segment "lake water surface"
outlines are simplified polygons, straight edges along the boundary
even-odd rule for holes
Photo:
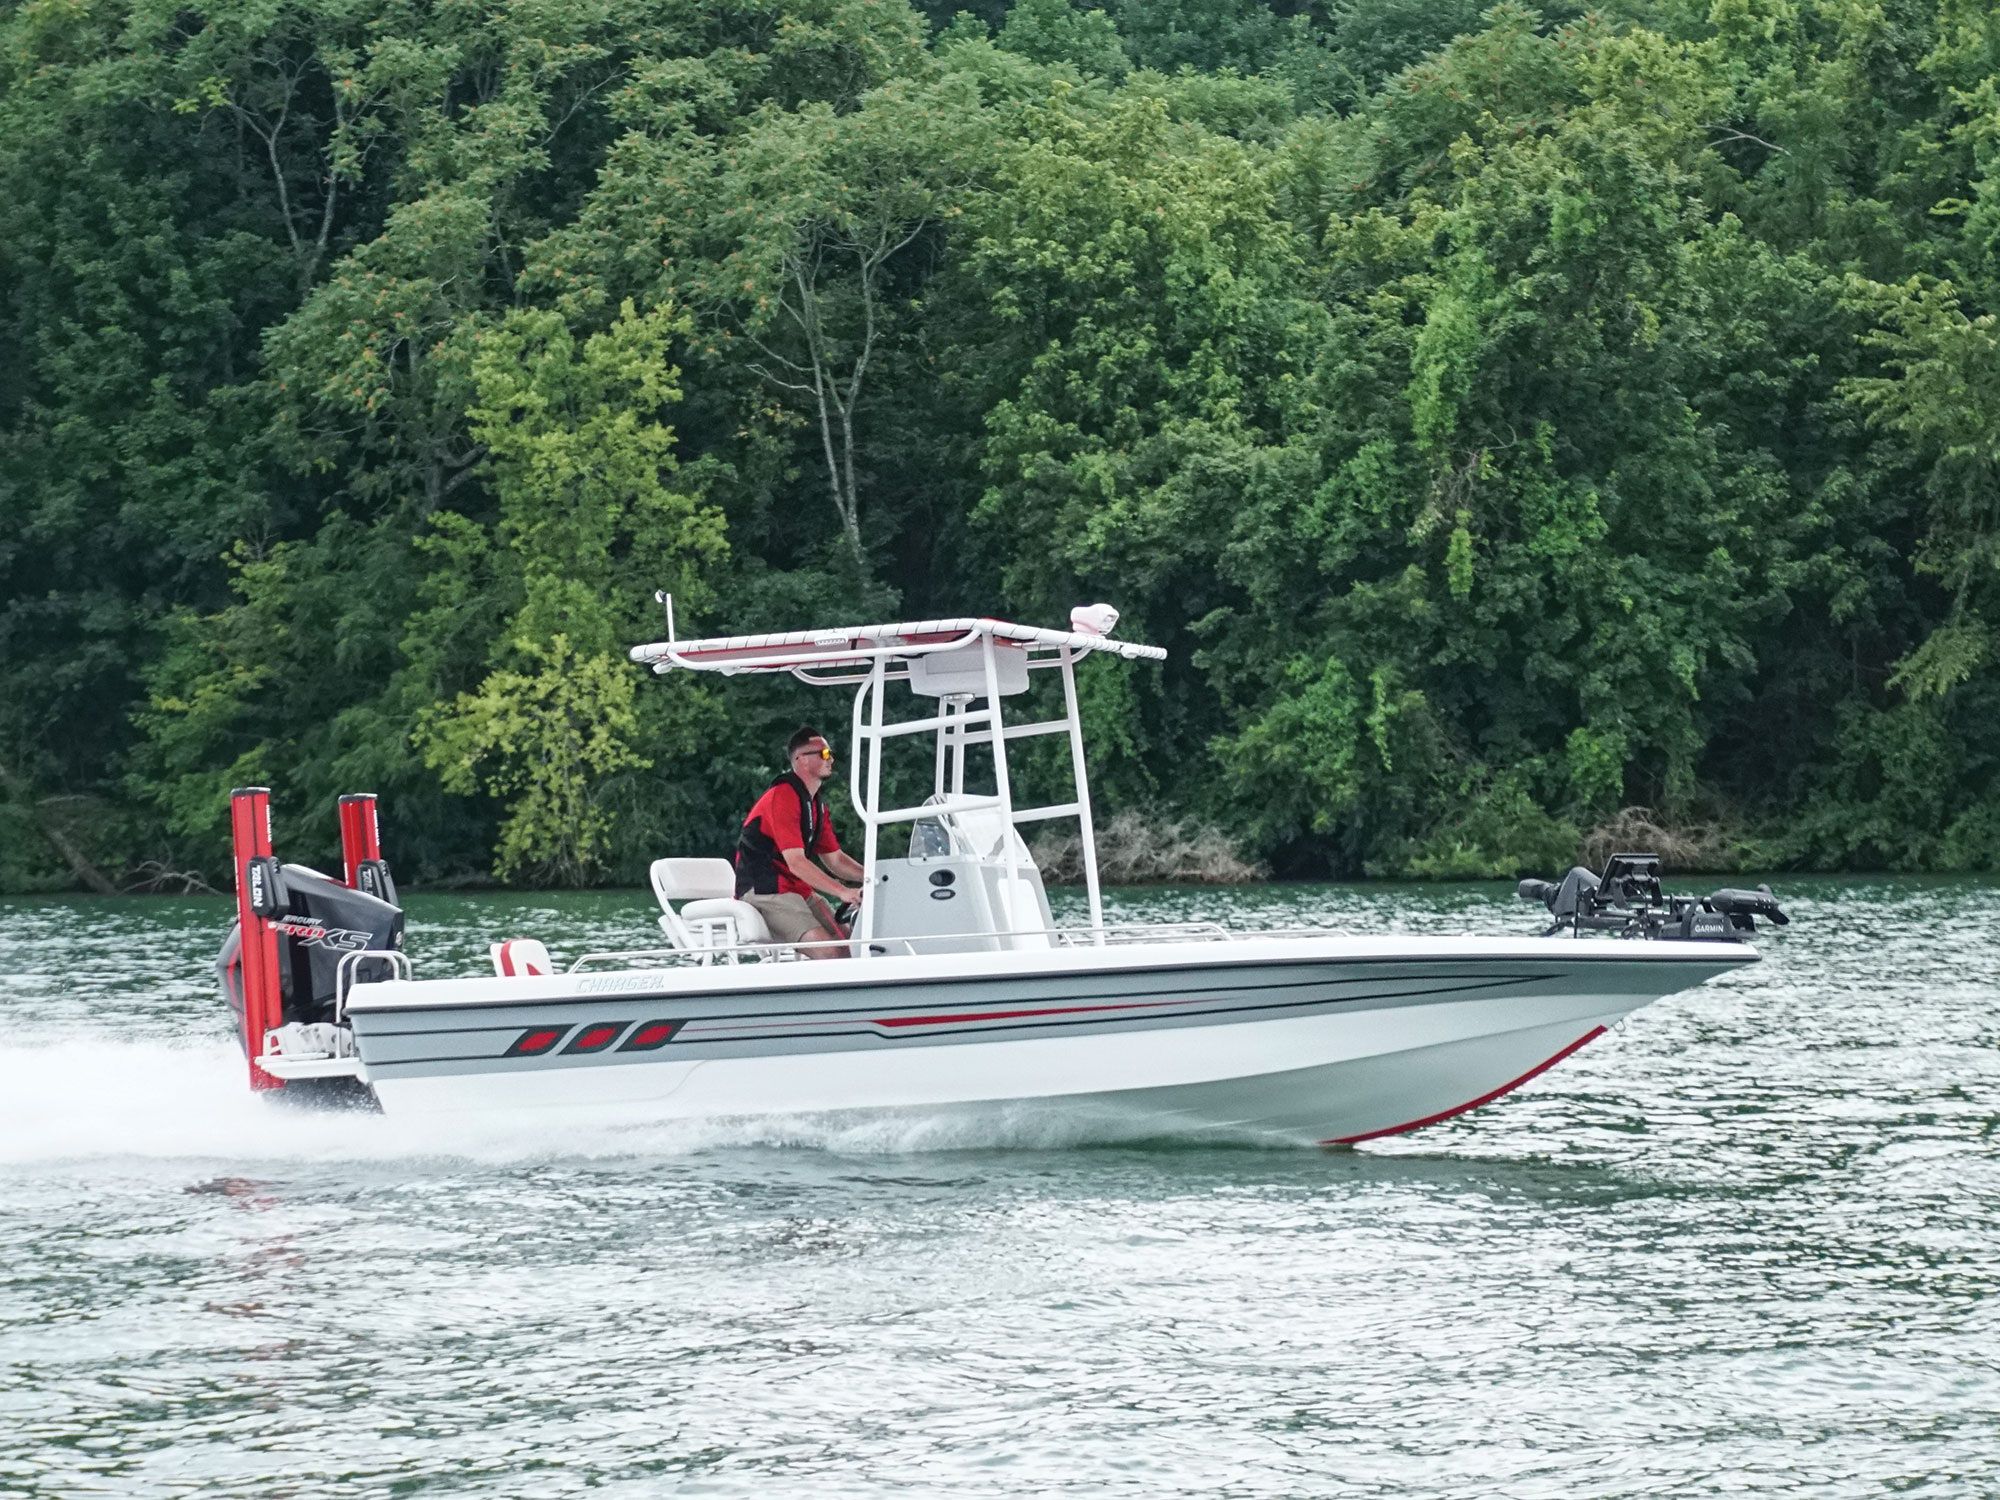
[[[844,1128],[818,1120],[591,1132],[508,1118],[424,1130],[382,1116],[316,1115],[252,1100],[211,977],[226,901],[0,900],[0,1496],[176,1495],[1369,1496],[2000,1496],[2000,890],[1950,881],[1779,881],[1795,924],[1759,938],[1768,962],[1655,1005],[1506,1100],[1452,1122],[1348,1153],[1066,1142],[1032,1117],[977,1137],[944,1120]],[[1533,915],[1495,887],[1310,887],[1121,893],[1118,916],[1395,931],[1534,931]],[[411,897],[411,946],[425,975],[477,970],[493,937],[536,933],[562,955],[651,940],[645,895]]]

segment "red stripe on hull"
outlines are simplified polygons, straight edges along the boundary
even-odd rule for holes
[[[1353,1144],[1387,1136],[1411,1132],[1465,1113],[1496,1100],[1544,1073],[1604,1033],[1606,1029],[1600,1025],[1522,1075],[1471,1101],[1410,1122],[1353,1136],[1320,1141],[1320,1145]]]
[[[999,1012],[983,1012],[911,1017],[876,1018],[873,1023],[887,1028],[950,1024],[1054,1015],[1148,1009],[1188,1003],[1184,1001],[1146,1002],[1124,1005],[1093,1005],[1045,1008]]]

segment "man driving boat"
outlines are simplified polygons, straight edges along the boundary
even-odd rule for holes
[[[743,825],[735,855],[737,896],[761,913],[775,942],[806,945],[826,943],[848,937],[828,902],[859,902],[864,869],[840,849],[821,792],[833,773],[833,749],[814,729],[801,727],[787,741],[788,770],[754,803]],[[799,951],[812,958],[844,957],[844,948],[804,946]]]

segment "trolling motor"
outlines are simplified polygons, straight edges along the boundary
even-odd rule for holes
[[[238,918],[217,959],[223,997],[237,1016],[253,1091],[289,1087],[257,1064],[260,1057],[310,1048],[333,1057],[352,1042],[337,1013],[341,984],[389,978],[390,960],[374,958],[345,962],[349,953],[401,951],[404,919],[387,865],[381,856],[375,794],[344,795],[339,802],[344,881],[300,865],[281,863],[272,852],[268,788],[241,788],[231,793],[231,830],[237,881]]]
[[[1705,897],[1667,895],[1662,891],[1659,855],[1652,853],[1623,853],[1610,856],[1600,877],[1579,865],[1558,882],[1523,879],[1516,888],[1519,899],[1542,902],[1554,919],[1543,936],[1555,936],[1567,930],[1574,936],[1586,930],[1606,931],[1622,937],[1668,940],[1741,942],[1743,934],[1756,932],[1755,918],[1762,917],[1779,926],[1790,922],[1767,884],[1752,891],[1725,888]]]

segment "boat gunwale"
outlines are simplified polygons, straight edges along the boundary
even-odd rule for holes
[[[1328,952],[1321,943],[1362,944],[1372,940],[1352,937],[1278,938],[1274,943],[1316,944],[1307,954],[1241,950],[1261,945],[1261,934],[1248,934],[1211,945],[1231,952],[1211,953],[1198,962],[1145,961],[1149,947],[1187,950],[1184,942],[941,955],[891,955],[842,962],[832,974],[819,963],[802,972],[795,964],[722,965],[697,963],[505,979],[479,974],[358,984],[347,995],[348,1012],[449,1011],[632,999],[685,1000],[852,989],[931,986],[1009,978],[1185,973],[1220,968],[1236,970],[1308,963],[1366,965],[1509,960],[1590,964],[1697,964],[1721,973],[1761,962],[1761,953],[1745,944],[1662,940],[1587,940],[1529,937],[1405,937],[1391,940],[1413,945],[1407,952]],[[401,991],[461,983],[516,988],[508,995],[480,994],[461,999],[399,999]],[[988,961],[969,973],[881,973],[888,966],[969,958]],[[657,975],[664,983],[655,990],[636,985],[583,990],[582,981]],[[1088,965],[1035,963],[1049,957],[1098,959]],[[710,981],[700,987],[678,981],[682,975]],[[1436,944],[1465,945],[1464,951],[1436,951]],[[1105,957],[1137,961],[1101,962]]]

